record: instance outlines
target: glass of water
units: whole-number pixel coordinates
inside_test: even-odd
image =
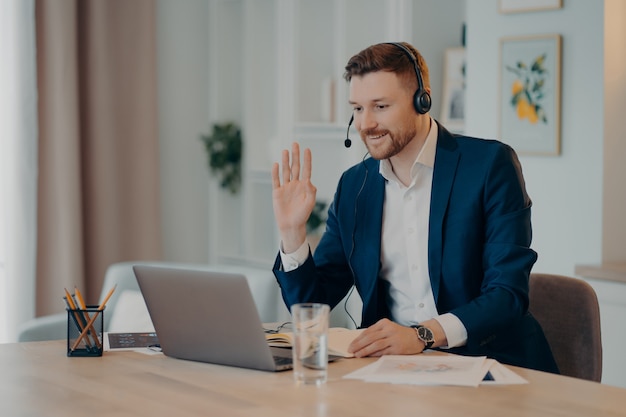
[[[320,385],[326,382],[327,378],[328,358],[328,342],[327,344],[329,316],[330,309],[328,305],[319,303],[302,303],[292,305],[291,309],[294,339],[292,348],[294,368],[294,378],[297,383]]]

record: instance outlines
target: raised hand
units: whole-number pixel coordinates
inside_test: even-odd
[[[288,150],[282,150],[282,168],[275,162],[272,169],[273,207],[277,224],[281,237],[284,253],[291,253],[300,247],[306,239],[306,223],[314,207],[316,198],[316,188],[311,182],[311,164],[312,158],[310,149],[304,149],[302,168],[300,164],[300,148],[297,142],[292,143],[291,158]]]

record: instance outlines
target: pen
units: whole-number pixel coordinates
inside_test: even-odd
[[[113,293],[116,287],[116,284],[108,293],[105,298],[100,305],[94,315],[89,321],[86,326],[82,331],[78,338],[75,342],[70,351],[74,351],[80,342],[80,341],[86,334],[88,330],[93,324],[100,313],[104,308],[109,299]]]

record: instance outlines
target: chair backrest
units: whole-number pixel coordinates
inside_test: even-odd
[[[596,294],[591,285],[580,279],[558,275],[538,273],[533,273],[530,277],[530,302],[529,309],[531,313],[540,323],[551,348],[561,374],[593,381],[600,382],[602,373],[602,349],[599,305]]]

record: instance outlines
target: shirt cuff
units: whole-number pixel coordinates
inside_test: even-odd
[[[447,346],[443,346],[440,348],[447,349],[465,345],[467,341],[467,330],[459,318],[451,313],[446,313],[435,318],[443,329],[447,339]]]
[[[288,254],[283,252],[282,242],[281,242],[279,251],[284,272],[288,272],[292,271],[296,269],[304,263],[307,259],[309,255],[310,248],[307,239],[295,252]]]

